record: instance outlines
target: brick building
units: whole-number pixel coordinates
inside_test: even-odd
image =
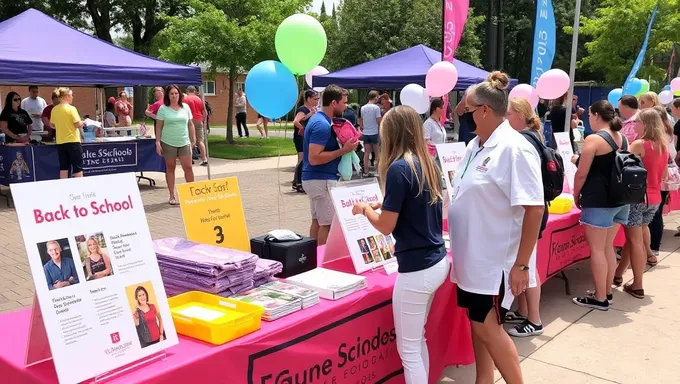
[[[204,82],[203,87],[205,94],[205,100],[209,102],[213,112],[210,121],[210,125],[221,126],[226,126],[227,112],[229,97],[229,82],[228,77],[224,74],[218,73],[214,78],[205,73],[203,75]],[[96,93],[94,88],[79,87],[70,87],[73,89],[74,97],[73,105],[77,108],[81,116],[88,115],[94,117],[96,109]],[[17,92],[23,98],[28,97],[28,85],[20,86],[0,86],[0,104],[4,105],[6,96],[8,92],[13,91]],[[46,86],[40,86],[40,95],[48,104],[50,103],[51,93],[55,86]],[[257,119],[257,113],[249,105],[248,112],[248,123],[256,123]],[[240,75],[234,85],[237,90],[239,88],[244,89],[245,75]]]

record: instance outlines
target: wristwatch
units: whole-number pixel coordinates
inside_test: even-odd
[[[529,266],[525,265],[523,265],[515,264],[515,266],[519,268],[522,271],[528,271],[530,269]]]

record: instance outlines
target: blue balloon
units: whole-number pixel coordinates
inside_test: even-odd
[[[622,90],[621,88],[617,88],[612,90],[611,90],[608,95],[608,102],[614,106],[614,108],[617,108],[618,103],[623,94]]]
[[[637,78],[633,78],[630,82],[628,86],[625,91],[626,91],[625,95],[635,95],[641,91],[643,85],[641,80]]]
[[[663,87],[662,91],[670,91],[671,89],[670,85],[667,85]]]
[[[285,115],[294,107],[297,100],[298,92],[298,88],[296,80],[291,71],[284,65],[278,61],[268,60],[256,64],[249,72],[245,81],[245,91],[250,105],[260,114],[268,118],[273,119],[279,118]]]

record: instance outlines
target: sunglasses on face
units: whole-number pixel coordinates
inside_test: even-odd
[[[19,98],[14,98],[13,100],[14,102],[21,101],[21,99]]]
[[[465,112],[468,113],[473,113],[482,106],[479,105],[477,106],[471,106],[473,107],[466,106],[464,109]]]

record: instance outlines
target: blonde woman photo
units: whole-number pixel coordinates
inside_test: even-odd
[[[92,236],[87,239],[86,243],[88,255],[84,262],[86,270],[86,280],[93,280],[112,275],[112,266],[109,257],[104,253],[100,247],[99,241],[93,236]]]
[[[433,297],[448,275],[449,266],[442,236],[442,194],[440,182],[442,176],[433,159],[428,153],[420,116],[413,108],[406,106],[396,106],[384,115],[380,129],[381,147],[378,171],[384,192],[383,203],[366,204],[358,203],[353,206],[353,213],[364,215],[379,232],[386,236],[392,233],[396,241],[394,254],[398,261],[398,274],[393,292],[393,313],[395,326],[397,349],[402,361],[406,384],[420,384],[428,382],[429,358],[424,329]]]

